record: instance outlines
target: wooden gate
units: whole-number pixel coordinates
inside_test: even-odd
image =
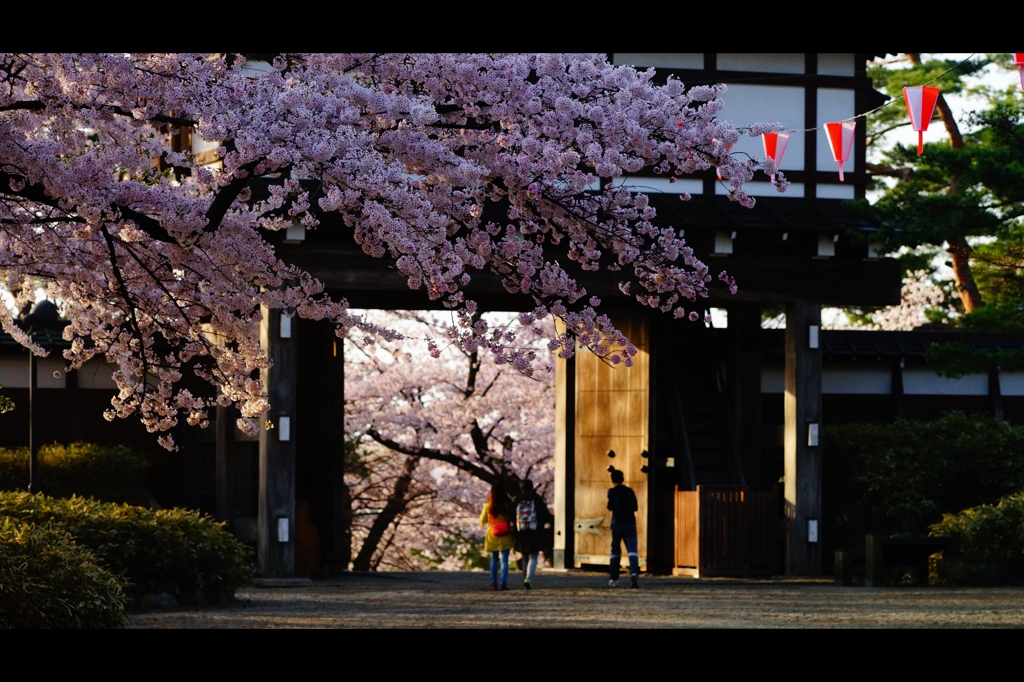
[[[738,486],[698,486],[696,491],[676,490],[676,567],[673,574],[700,577],[734,575],[770,575],[776,573],[778,552],[777,541],[777,491],[757,492]]]

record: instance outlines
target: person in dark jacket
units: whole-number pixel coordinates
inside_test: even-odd
[[[612,512],[611,529],[612,537],[610,557],[610,575],[609,586],[617,588],[620,571],[621,543],[625,542],[629,561],[631,588],[638,588],[639,569],[637,532],[635,514],[638,508],[637,499],[633,490],[624,485],[624,475],[622,471],[613,468],[611,475],[613,486],[608,492],[608,501],[607,508]]]
[[[526,479],[521,482],[521,493],[515,500],[518,532],[517,537],[517,549],[523,557],[524,589],[532,589],[532,579],[536,569],[540,552],[550,549],[547,542],[548,534],[545,529],[554,521],[544,500],[534,489],[534,485],[531,480]]]

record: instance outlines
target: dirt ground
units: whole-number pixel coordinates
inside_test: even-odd
[[[510,575],[510,592],[490,592],[486,573],[433,573],[355,574],[305,587],[279,588],[247,588],[237,592],[237,603],[227,606],[153,612],[131,615],[132,628],[485,628],[521,625],[548,628],[959,628],[1024,627],[1024,588],[885,588],[836,587],[827,581],[766,580],[762,581],[706,580],[664,577],[644,577],[639,590],[608,588],[606,576],[593,573],[540,572],[534,579],[535,589],[527,591]]]

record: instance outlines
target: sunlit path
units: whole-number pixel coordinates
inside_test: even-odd
[[[238,604],[228,607],[148,613],[131,616],[133,628],[338,628],[505,627],[520,625],[559,628],[627,627],[812,628],[1024,627],[1024,588],[837,588],[825,581],[786,582],[697,581],[677,578],[645,578],[641,590],[610,589],[603,574],[542,574],[535,577],[535,589],[527,592],[510,579],[515,588],[505,593],[490,593],[484,573],[406,573],[379,575],[355,575],[305,588],[242,589]]]

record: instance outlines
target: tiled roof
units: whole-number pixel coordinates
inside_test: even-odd
[[[48,350],[62,350],[70,348],[70,343],[62,339],[62,329],[42,329],[33,331],[33,341]],[[24,348],[8,334],[0,330],[0,353],[10,353]],[[62,322],[65,327],[67,322]]]

